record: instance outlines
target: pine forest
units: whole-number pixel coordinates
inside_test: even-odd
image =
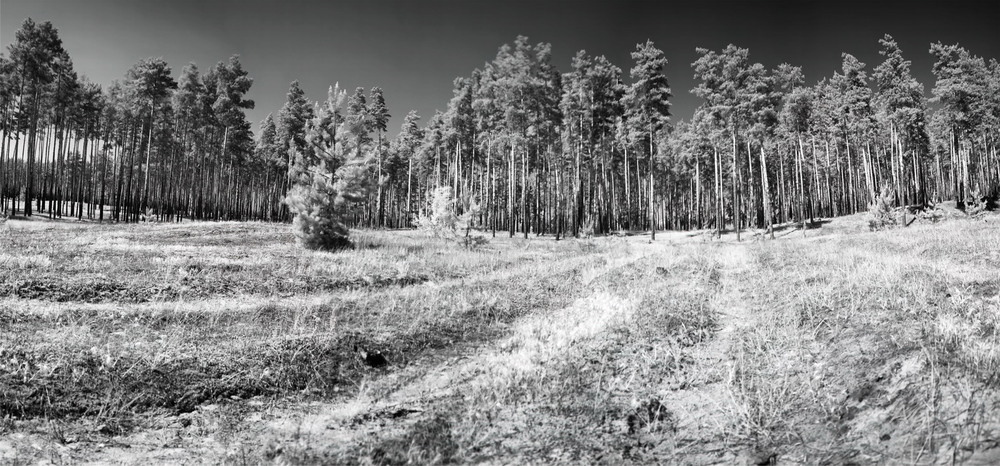
[[[191,62],[175,78],[171,65],[156,57],[139,61],[118,80],[104,87],[77,74],[53,24],[27,19],[0,63],[0,209],[12,215],[86,218],[113,222],[203,220],[291,221],[294,186],[309,183],[311,168],[325,165],[330,174],[350,163],[358,178],[345,220],[349,227],[409,228],[430,204],[435,188],[450,187],[460,213],[478,204],[472,224],[493,234],[573,236],[635,230],[756,229],[865,211],[885,191],[897,205],[924,206],[947,199],[963,203],[996,198],[1000,184],[1000,65],[957,45],[929,44],[935,79],[929,96],[911,73],[910,62],[889,34],[875,44],[884,61],[868,65],[846,52],[838,73],[809,80],[795,65],[783,64],[771,69],[753,61],[749,50],[732,45],[720,50],[700,49],[691,69],[698,83],[693,90],[672,90],[663,71],[668,58],[650,41],[636,45],[626,69],[580,50],[564,74],[552,60],[552,46],[520,36],[499,48],[493,60],[454,81],[453,96],[443,112],[422,116],[410,111],[396,135],[388,123],[392,101],[377,86],[348,90],[332,84],[326,100],[311,103],[296,81],[290,84],[285,105],[260,122],[255,133],[244,112],[255,105],[247,96],[254,80],[235,55],[203,71]],[[671,114],[673,92],[691,92],[703,101],[692,116]]]

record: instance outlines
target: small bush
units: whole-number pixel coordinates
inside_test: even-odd
[[[594,217],[590,216],[585,220],[581,226],[580,235],[584,238],[590,238],[594,236],[596,226]]]
[[[463,247],[470,250],[474,250],[479,248],[488,244],[488,240],[484,236],[480,235],[468,235],[468,234],[459,238],[458,238],[457,242]]]
[[[323,249],[332,250],[345,248],[351,245],[348,236],[348,230],[344,222],[343,214],[335,201],[336,195],[332,180],[318,174],[311,181],[309,185],[295,185],[289,192],[285,201],[294,215],[293,222],[293,230],[299,245],[308,249]]]
[[[922,221],[927,221],[933,223],[937,223],[945,218],[945,212],[941,207],[939,203],[934,203],[929,206],[923,210],[919,212],[918,217]]]
[[[428,211],[425,215],[420,215],[416,222],[419,229],[439,238],[451,238],[455,236],[459,219],[455,212],[455,202],[453,198],[453,192],[451,187],[439,187],[434,191]]]
[[[457,200],[454,199],[452,187],[440,187],[435,190],[427,214],[419,217],[416,222],[419,229],[424,231],[436,237],[453,240],[466,249],[476,249],[488,243],[484,235],[472,235],[472,224],[475,217],[481,210],[481,205],[475,197],[470,195],[465,197],[462,202],[463,212],[460,216],[456,211]],[[465,231],[461,236],[459,231]]]
[[[336,250],[350,247],[349,232],[345,222],[355,205],[363,199],[369,189],[366,179],[365,168],[360,160],[350,160],[332,173],[326,165],[318,164],[311,167],[295,186],[290,190],[285,202],[294,215],[293,228],[298,244],[308,249]]]
[[[970,194],[970,198],[966,200],[965,206],[966,206],[965,212],[971,217],[976,218],[985,213],[988,209],[988,199],[980,194],[978,190],[973,190]]]
[[[899,223],[900,208],[893,207],[893,203],[894,191],[889,187],[885,185],[869,206],[868,215],[868,222],[871,231],[875,231],[897,227]]]

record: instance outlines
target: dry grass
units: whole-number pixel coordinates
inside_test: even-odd
[[[0,262],[0,352],[0,418],[9,420],[0,433],[22,430],[52,420],[70,422],[74,440],[139,432],[164,416],[183,415],[211,403],[239,403],[251,400],[300,402],[336,397],[353,390],[366,371],[353,355],[354,344],[379,349],[399,367],[429,351],[491,339],[501,334],[508,323],[524,313],[562,307],[580,294],[579,270],[628,246],[614,243],[593,251],[540,242],[504,241],[500,247],[473,252],[407,232],[363,232],[357,236],[358,249],[336,254],[297,250],[287,226],[233,223],[166,225],[25,227],[12,220]]]
[[[649,244],[641,237],[553,241],[549,238],[496,239],[477,251],[410,232],[357,232],[354,250],[333,254],[298,250],[286,225],[232,223],[116,226],[8,222],[0,243],[0,462],[126,461],[183,463],[198,459],[241,464],[650,463],[695,464],[779,461],[812,464],[957,463],[1000,444],[1000,382],[1000,236],[988,221],[953,220],[870,234],[858,218],[853,225],[831,224],[806,237],[733,245],[678,235],[674,245]],[[381,349],[392,364],[385,370],[363,367],[352,351],[355,344]]]
[[[1000,277],[999,244],[994,224],[958,221],[891,232],[815,239],[801,242],[765,243],[750,249],[754,261],[746,279],[757,292],[748,297],[753,314],[761,317],[743,330],[733,350],[736,355],[731,386],[737,432],[750,443],[780,452],[784,458],[807,463],[930,463],[960,461],[977,450],[992,448],[997,440],[999,424],[984,417],[1000,403],[996,373],[999,340],[995,324],[999,311],[997,294]]]

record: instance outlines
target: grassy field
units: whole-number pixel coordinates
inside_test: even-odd
[[[647,235],[571,240],[498,238],[474,251],[412,231],[355,231],[356,249],[334,254],[296,249],[289,226],[253,223],[209,223],[110,225],[13,220],[0,227],[0,463],[419,464],[469,463],[872,464],[994,464],[1000,455],[1000,216],[975,220],[957,219],[871,234],[861,216],[836,220],[806,232],[785,230],[776,241],[715,239],[703,233],[664,233],[651,243]],[[382,350],[390,365],[375,369],[361,363],[354,346]]]

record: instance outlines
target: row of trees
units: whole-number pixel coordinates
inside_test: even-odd
[[[551,46],[521,37],[499,49],[495,58],[466,77],[457,78],[446,111],[435,113],[422,125],[420,116],[410,111],[394,139],[386,136],[390,114],[381,88],[348,92],[332,86],[325,102],[310,102],[295,81],[280,112],[263,120],[255,142],[243,112],[254,105],[246,96],[253,82],[235,56],[200,75],[194,63],[184,68],[176,82],[163,59],[142,60],[123,79],[104,89],[77,76],[53,26],[26,20],[0,64],[0,210],[130,221],[152,214],[164,218],[297,220],[310,228],[344,230],[349,226],[410,227],[438,187],[451,187],[460,214],[469,205],[479,206],[473,223],[494,233],[572,235],[620,230],[769,227],[777,223],[848,214],[866,209],[882,186],[892,187],[898,204],[922,204],[948,198],[963,202],[973,197],[996,196],[1000,179],[1000,67],[956,45],[931,44],[936,82],[929,100],[894,39],[887,35],[880,42],[883,61],[870,70],[852,55],[844,54],[841,70],[808,86],[800,68],[786,64],[770,69],[750,60],[748,50],[731,45],[721,50],[700,49],[692,66],[702,104],[688,120],[670,121],[671,91],[663,71],[666,59],[651,41],[636,45],[628,75],[604,57],[577,52],[567,73],[561,73],[551,61]]]
[[[315,176],[301,176],[326,156],[332,160],[325,170],[329,176],[350,159],[367,168],[368,190],[357,190],[357,209],[340,218],[348,224],[376,227],[408,227],[426,207],[437,188],[448,186],[460,202],[459,213],[470,205],[483,205],[476,222],[481,227],[501,231],[560,235],[612,224],[651,228],[657,220],[653,194],[656,190],[655,155],[662,152],[669,119],[670,89],[662,70],[667,61],[651,41],[640,45],[632,55],[636,61],[630,86],[622,84],[622,71],[602,57],[594,58],[582,52],[573,59],[573,72],[563,76],[551,62],[551,47],[547,44],[531,45],[526,37],[518,37],[513,46],[505,45],[491,63],[468,78],[456,78],[454,94],[445,112],[438,112],[421,128],[416,112],[406,115],[400,132],[388,145],[382,142],[389,115],[379,87],[367,93],[360,87],[349,97],[344,118],[339,117],[339,90],[334,89],[319,113],[308,105],[298,84],[293,82],[276,123],[270,116],[263,124],[257,150],[286,167],[291,186],[314,186]]]
[[[1000,67],[955,45],[931,44],[936,82],[929,100],[895,40],[889,34],[879,41],[883,60],[869,73],[865,64],[845,52],[841,70],[809,87],[800,68],[784,63],[771,70],[750,60],[748,50],[731,45],[721,50],[697,49],[699,58],[691,65],[698,84],[692,92],[704,101],[690,119],[670,124],[670,89],[663,71],[666,60],[652,42],[637,45],[627,83],[622,70],[603,57],[580,52],[573,58],[571,72],[559,73],[551,63],[550,44],[530,44],[525,36],[501,48],[493,61],[454,82],[454,95],[444,112],[438,112],[421,128],[416,113],[408,114],[398,135],[389,145],[370,145],[370,181],[378,186],[351,220],[364,226],[409,226],[435,189],[447,185],[463,205],[482,205],[476,224],[492,231],[563,235],[592,231],[716,228],[770,228],[773,224],[850,214],[867,209],[883,187],[891,187],[897,205],[919,206],[954,198],[960,206],[972,198],[997,197],[1000,180],[1000,157],[997,152],[1000,123]],[[384,130],[384,121],[374,118],[353,143],[359,149],[366,133]],[[317,127],[305,118],[298,128],[307,135]],[[369,115],[363,106],[352,106],[352,114]],[[363,89],[357,89],[354,100],[363,102]]]
[[[214,66],[202,76],[194,63],[185,67],[176,81],[167,63],[158,57],[139,61],[123,77],[104,89],[77,74],[56,30],[49,22],[39,24],[26,19],[8,50],[9,56],[0,59],[0,211],[28,215],[41,212],[50,216],[135,221],[153,214],[162,219],[225,219],[276,218],[281,192],[274,186],[272,161],[258,158],[251,128],[243,112],[255,104],[245,97],[253,82],[235,56]]]

